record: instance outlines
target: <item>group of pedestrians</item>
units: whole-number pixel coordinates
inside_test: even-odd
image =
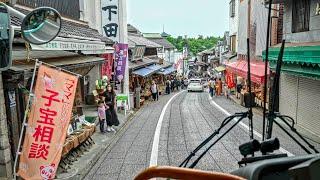
[[[116,111],[117,106],[116,105],[116,94],[111,84],[109,84],[108,86],[107,84],[106,90],[99,96],[101,97],[98,103],[98,114],[100,127],[100,131],[101,133],[110,132],[115,132],[115,128],[114,130],[113,126],[118,126],[119,124],[119,122]],[[106,131],[105,129],[105,123],[107,127]]]
[[[221,96],[222,92],[222,85],[223,87],[222,83],[221,78],[217,79],[218,78],[211,78],[208,83],[209,91],[211,97],[216,96]]]
[[[188,82],[186,78],[182,79],[175,78],[171,78],[166,81],[166,94],[170,94],[172,92],[176,91],[180,91],[181,89],[185,89],[187,86]]]

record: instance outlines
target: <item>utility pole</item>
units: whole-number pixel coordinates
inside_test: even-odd
[[[128,40],[127,25],[127,9],[126,0],[119,0],[120,8],[121,8],[119,16],[120,34],[120,43],[128,44]],[[128,98],[128,102],[129,110],[131,107],[130,101],[129,84],[129,64],[128,59],[129,61],[128,54],[127,57],[124,78],[124,83],[123,90],[124,94],[126,94]]]

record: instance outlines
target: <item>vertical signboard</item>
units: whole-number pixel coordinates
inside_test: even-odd
[[[120,44],[116,44],[115,49],[116,68],[116,75],[117,81],[122,82],[124,80],[125,72],[126,65],[128,56],[128,44],[124,44],[118,43]]]
[[[31,110],[28,116],[28,120],[22,151],[20,157],[20,159],[18,175],[24,179],[54,179],[61,157],[62,150],[70,120],[73,106],[78,79],[78,77],[43,65],[40,65],[38,72],[34,97],[32,100]]]
[[[115,42],[120,42],[120,29],[121,25],[119,23],[119,17],[120,13],[119,0],[101,0],[102,20],[102,28],[104,35]]]
[[[107,76],[109,80],[110,78],[111,80],[112,74],[112,70],[114,58],[113,60],[113,54],[103,54],[102,56],[105,60],[103,66],[102,64],[101,72],[101,76]]]

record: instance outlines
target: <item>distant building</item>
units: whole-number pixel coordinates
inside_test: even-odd
[[[159,57],[164,59],[165,61],[174,63],[174,54],[175,46],[170,43],[166,38],[161,36],[161,34],[157,33],[143,33],[143,37],[147,38],[147,39],[156,43],[162,46],[161,48],[158,48],[158,53]]]

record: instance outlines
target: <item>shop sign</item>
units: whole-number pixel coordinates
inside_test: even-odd
[[[104,63],[101,68],[101,76],[106,76],[110,79],[111,79],[113,63],[114,62],[113,55],[114,54],[103,54],[102,56],[105,60],[104,59]]]
[[[121,14],[119,6],[119,0],[103,0],[101,1],[102,13],[102,23],[104,35],[115,42],[119,42],[120,33],[119,16]]]
[[[320,15],[320,3],[317,3],[315,11],[315,15]]]
[[[146,46],[140,45],[136,45],[133,50],[132,57],[132,61],[134,61],[142,59],[145,52],[145,50]]]
[[[128,96],[125,94],[118,94],[116,97],[117,100],[122,101],[127,101],[128,100]]]
[[[179,68],[183,60],[183,58],[180,58],[176,64],[174,64],[174,68],[177,69]]]
[[[125,79],[124,78],[125,73],[126,65],[128,58],[128,44],[125,44],[119,43],[115,45],[115,51],[116,69],[116,77],[119,82],[120,82]]]
[[[67,130],[69,126],[78,78],[78,77],[64,72],[60,70],[51,68],[43,65],[40,65],[35,86],[35,90],[30,112],[28,115],[28,123],[26,129],[22,151],[20,155],[20,159],[18,175],[24,179],[54,179],[61,157],[62,150],[66,137]]]
[[[117,107],[121,107],[124,108],[125,112],[126,115],[126,113],[128,100],[128,96],[125,94],[118,94],[116,97]]]
[[[73,40],[62,38],[56,38],[56,39],[48,43],[41,45],[35,45],[31,44],[32,51],[33,50],[65,50],[84,51],[90,51],[99,53],[99,51],[106,50],[106,47],[104,43],[103,42],[95,41],[89,41],[79,40],[73,39]]]

